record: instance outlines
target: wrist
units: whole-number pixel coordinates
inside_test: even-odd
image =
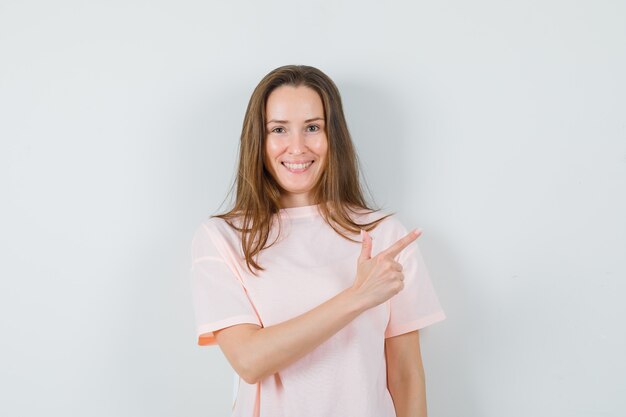
[[[348,306],[349,310],[357,315],[361,314],[363,312],[369,308],[367,305],[366,301],[353,287],[349,287],[340,293],[339,295],[342,299],[342,305]]]

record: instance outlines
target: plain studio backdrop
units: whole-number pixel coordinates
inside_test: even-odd
[[[626,4],[618,1],[481,1],[391,2],[357,1],[0,1],[0,239],[2,258],[0,265],[0,416],[228,416],[232,402],[232,370],[218,347],[196,346],[189,279],[189,248],[193,232],[202,220],[221,209],[234,175],[241,124],[251,90],[267,72],[286,63],[317,66],[335,80],[342,94],[346,115],[375,204],[395,212],[407,227],[422,227],[419,243],[448,319],[421,331],[430,417],[620,417],[626,414],[626,304]]]

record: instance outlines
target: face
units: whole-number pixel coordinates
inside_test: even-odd
[[[277,88],[269,95],[266,105],[266,131],[265,162],[268,169],[282,189],[281,196],[283,207],[294,207],[316,204],[312,199],[311,192],[321,174],[327,156],[328,144],[325,128],[324,111],[321,99],[317,92],[308,87],[302,86],[295,87],[286,85]]]

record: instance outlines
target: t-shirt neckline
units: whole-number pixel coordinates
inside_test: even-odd
[[[281,217],[297,218],[319,216],[319,208],[320,204],[314,204],[312,205],[283,208],[279,209],[279,213]]]

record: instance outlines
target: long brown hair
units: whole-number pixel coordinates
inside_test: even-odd
[[[320,213],[326,222],[340,235],[349,241],[361,243],[345,234],[359,234],[361,228],[370,231],[392,213],[368,223],[358,225],[349,214],[381,211],[369,207],[364,198],[359,178],[359,163],[345,119],[340,94],[334,82],[318,68],[302,65],[288,65],[277,68],[266,75],[255,88],[249,101],[243,123],[239,146],[239,158],[237,176],[231,188],[236,187],[236,197],[233,208],[226,213],[209,216],[221,218],[241,234],[242,245],[247,267],[256,276],[252,268],[265,271],[253,258],[266,247],[274,216],[281,208],[280,187],[269,172],[264,162],[266,134],[266,103],[271,91],[282,85],[309,87],[318,93],[323,103],[328,150],[325,166],[313,190],[313,199],[319,206]],[[236,218],[243,221],[238,227],[230,221]]]

